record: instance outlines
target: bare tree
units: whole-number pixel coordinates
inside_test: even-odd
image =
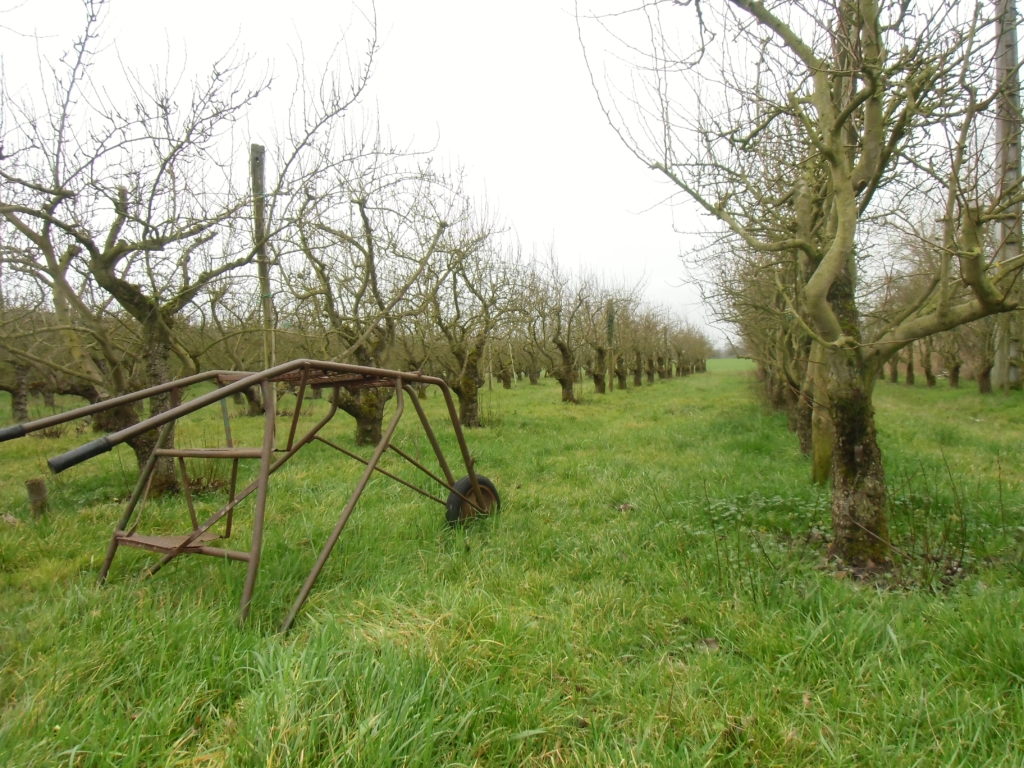
[[[521,305],[523,271],[516,252],[498,252],[496,244],[490,241],[490,227],[473,227],[460,237],[461,244],[450,252],[446,271],[451,277],[437,282],[429,301],[430,315],[445,344],[439,348],[437,362],[446,372],[446,377],[459,399],[459,417],[464,426],[477,427],[482,425],[479,409],[479,389],[484,381],[483,361],[486,347],[495,340],[494,333]]]
[[[319,356],[340,358],[363,366],[382,367],[391,353],[401,318],[423,313],[434,283],[447,277],[443,254],[457,248],[448,232],[468,217],[468,204],[458,185],[416,162],[417,158],[376,147],[306,183],[304,203],[297,209],[291,241],[303,266],[283,270],[307,339]],[[356,420],[356,440],[360,445],[379,442],[384,408],[391,391],[379,388],[340,393],[340,406]]]
[[[644,2],[636,13],[596,20],[596,26],[629,40],[631,18],[644,36],[627,50],[645,87],[626,99],[609,93],[592,60],[591,68],[609,118],[628,148],[719,221],[737,246],[791,270],[795,280],[779,287],[786,311],[821,349],[822,380],[834,433],[831,459],[833,554],[851,565],[872,567],[890,560],[885,475],[876,438],[872,400],[873,386],[886,361],[917,339],[1017,307],[1011,288],[1021,268],[1021,257],[992,260],[985,228],[1011,211],[1021,198],[1019,186],[1001,186],[992,165],[997,89],[991,76],[995,32],[988,6],[940,0],[925,11],[895,0],[797,0],[785,3],[739,0],[716,4],[685,0],[673,3]],[[876,269],[878,252],[895,244],[892,227],[916,237],[938,257],[927,287],[896,309],[886,323],[868,329],[862,316],[862,278]],[[939,230],[914,225],[921,210],[943,223]]]
[[[581,279],[571,279],[552,258],[543,266],[543,272],[535,272],[530,278],[534,306],[530,309],[538,316],[538,322],[532,326],[534,347],[545,361],[545,368],[560,384],[562,401],[568,403],[579,402],[575,390],[581,363],[581,352],[585,345],[584,333],[591,296],[589,282]]]
[[[84,31],[65,58],[53,67],[45,107],[3,92],[4,126],[0,212],[8,237],[21,245],[21,256],[8,264],[47,290],[55,321],[68,351],[60,365],[89,384],[94,400],[171,379],[174,361],[186,369],[195,363],[175,337],[183,313],[207,291],[253,261],[256,250],[235,224],[250,204],[248,189],[234,184],[235,153],[229,131],[267,91],[267,79],[250,80],[242,58],[230,55],[214,63],[208,72],[183,88],[169,73],[158,73],[145,80],[130,69],[122,69],[121,96],[94,80],[91,67],[104,50],[98,36],[103,4],[100,0],[84,0]],[[351,91],[339,86],[316,110],[301,114],[305,122],[286,150],[292,161],[310,145],[312,136],[337,120],[365,86],[369,64],[352,81]],[[119,428],[139,417],[132,406],[104,412],[106,428]],[[130,441],[141,463],[152,451],[154,436],[150,432]],[[112,340],[107,325],[116,321],[133,341],[125,346]],[[274,190],[283,190],[295,166],[286,161]],[[173,475],[161,470],[154,481],[154,489],[173,484]],[[167,395],[152,398],[150,407],[159,411],[168,405]]]

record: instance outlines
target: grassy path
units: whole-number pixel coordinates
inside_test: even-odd
[[[906,579],[924,587],[883,589],[846,579],[822,562],[828,498],[805,482],[807,468],[781,418],[763,411],[752,397],[745,366],[720,360],[710,373],[561,406],[553,385],[489,391],[483,406],[492,426],[469,434],[480,471],[494,479],[504,500],[502,515],[459,532],[443,528],[443,511],[394,484],[378,481],[352,521],[291,635],[273,632],[331,526],[354,470],[325,450],[313,448],[274,479],[264,560],[250,624],[235,626],[242,566],[192,557],[143,582],[134,577],[149,557],[131,550],[117,555],[110,585],[96,587],[95,574],[132,471],[118,450],[51,481],[52,512],[44,523],[0,524],[0,766],[473,766],[733,766],[1016,766],[1024,763],[1024,576],[1020,568],[1021,470],[1014,463],[1024,411],[1019,400],[880,385],[880,430],[893,480],[895,525],[901,542],[937,557],[907,569]],[[24,479],[38,473],[42,458],[89,438],[81,435],[1,444],[0,514],[23,516]],[[963,539],[966,574],[945,588],[940,567]],[[190,437],[213,442],[211,424],[196,423]],[[151,510],[155,519],[171,515],[169,503]],[[953,408],[966,408],[967,420],[948,418]],[[980,426],[1000,423],[994,436]]]

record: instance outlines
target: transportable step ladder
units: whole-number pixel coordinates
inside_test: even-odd
[[[206,555],[248,563],[240,605],[240,621],[248,616],[260,561],[270,476],[307,445],[317,440],[365,466],[312,568],[280,627],[287,632],[308,596],[341,533],[374,472],[382,474],[446,507],[446,518],[452,523],[497,510],[501,499],[490,480],[476,474],[448,386],[442,379],[425,375],[301,358],[260,372],[215,371],[178,380],[35,421],[0,430],[0,441],[203,381],[215,381],[218,389],[48,460],[53,472],[60,472],[149,430],[159,429],[155,447],[145,463],[110,540],[99,578],[104,582],[119,548],[125,546],[147,550],[163,556],[144,572],[150,576],[179,555]],[[369,459],[363,459],[319,434],[337,413],[340,389],[354,391],[367,388],[393,388],[396,402],[394,413]],[[191,526],[190,530],[180,535],[156,535],[139,532],[139,518],[159,459],[174,460]],[[211,459],[231,461],[226,503],[201,521],[191,493],[187,459]],[[177,419],[218,403],[221,407],[225,446],[213,448],[185,448],[167,447]],[[260,447],[239,447],[233,443],[227,398],[257,385],[261,390],[263,405],[263,435]],[[413,385],[437,386],[441,392],[467,474],[456,481]],[[440,476],[391,441],[410,400],[440,468]],[[248,551],[226,549],[211,543],[231,536],[236,506],[254,494],[252,537]],[[378,466],[382,457],[389,450],[449,491],[445,500]],[[295,388],[296,402],[284,447],[276,447],[276,385],[284,382]],[[299,423],[304,398],[310,389],[333,389],[328,413],[303,432]],[[255,479],[238,489],[240,461],[258,461]],[[220,533],[214,528],[223,522]]]

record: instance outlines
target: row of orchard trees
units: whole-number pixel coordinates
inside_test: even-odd
[[[572,401],[579,370],[589,370],[597,384],[627,365],[652,371],[693,370],[708,354],[702,335],[641,304],[634,292],[604,288],[592,279],[561,274],[556,267],[526,261],[486,214],[472,206],[457,177],[436,171],[427,156],[395,150],[350,115],[369,83],[377,43],[371,23],[357,59],[343,59],[324,75],[298,80],[286,125],[273,141],[271,179],[248,171],[249,150],[238,138],[238,124],[260,118],[271,82],[253,79],[239,60],[223,58],[190,84],[159,73],[149,78],[121,68],[112,82],[101,39],[103,0],[84,0],[84,31],[60,61],[39,63],[44,92],[0,88],[0,376],[21,409],[27,390],[77,394],[93,402],[205,368],[260,369],[271,356],[327,358],[374,366],[416,368],[445,374],[458,394],[466,423],[478,423],[477,393],[485,363],[506,381],[521,373],[534,378],[543,370],[562,381],[564,398]],[[356,420],[360,441],[375,439],[384,405],[379,392],[363,391],[340,403]],[[134,406],[104,413],[101,429],[117,429],[140,418]],[[131,441],[140,460],[151,452],[151,434]],[[274,344],[263,345],[262,325],[269,324]],[[271,280],[257,280],[261,266]]]
[[[980,321],[1003,326],[1004,369],[1015,360],[1011,321],[1022,305],[1020,114],[1015,2],[988,2],[877,0],[681,0],[666,2],[639,2],[631,12],[580,15],[581,36],[594,53],[607,44],[619,54],[619,62],[592,60],[591,70],[608,118],[629,149],[719,224],[705,262],[724,314],[734,322],[766,373],[772,390],[791,400],[797,426],[815,457],[816,473],[832,486],[832,553],[850,565],[873,568],[890,562],[886,478],[874,422],[873,391],[887,364],[926,339]],[[614,83],[626,81],[636,86],[627,96]],[[623,79],[605,70],[624,65]]]

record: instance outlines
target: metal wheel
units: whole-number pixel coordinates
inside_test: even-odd
[[[446,503],[446,519],[450,526],[458,525],[469,519],[492,514],[500,509],[500,497],[492,481],[485,476],[477,475],[477,481],[483,499],[476,501],[484,509],[483,513],[462,497],[473,499],[472,483],[468,476],[462,478],[455,483]]]

